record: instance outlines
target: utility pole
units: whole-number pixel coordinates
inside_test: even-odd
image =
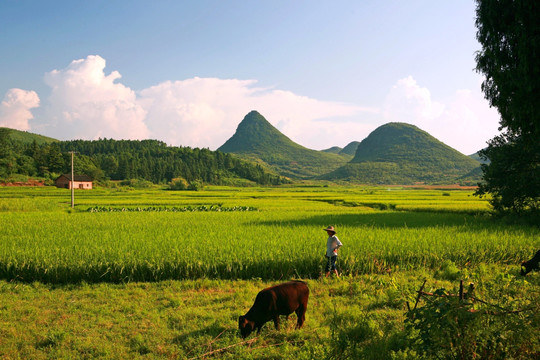
[[[74,206],[74,151],[71,151],[71,207],[73,210]]]

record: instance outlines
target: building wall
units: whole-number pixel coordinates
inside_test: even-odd
[[[57,179],[55,183],[56,187],[61,188],[70,188],[69,185],[70,181],[66,178],[62,177],[58,179]]]
[[[75,181],[74,184],[74,188],[77,189],[92,189],[92,182],[79,182]]]
[[[71,189],[71,182],[66,178],[62,177],[56,180],[56,187],[60,188],[64,188]],[[83,189],[88,190],[93,188],[93,186],[92,182],[81,182],[75,181],[74,184],[74,189]]]

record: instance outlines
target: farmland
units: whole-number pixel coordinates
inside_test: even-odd
[[[473,196],[471,190],[412,189],[408,188],[299,186],[275,188],[246,188],[209,187],[197,192],[154,189],[100,189],[76,192],[75,209],[70,208],[69,190],[50,188],[0,188],[0,336],[6,340],[0,347],[0,356],[11,357],[193,358],[219,348],[232,347],[212,355],[224,357],[278,358],[287,354],[307,358],[330,356],[335,349],[323,345],[346,329],[362,324],[371,335],[358,350],[367,356],[378,347],[397,347],[382,340],[402,331],[406,301],[414,302],[415,292],[426,278],[431,289],[442,287],[452,289],[459,279],[475,282],[481,297],[504,305],[522,307],[539,302],[538,273],[521,279],[518,264],[540,248],[540,230],[534,226],[510,224],[490,218],[487,201]],[[306,279],[312,291],[305,330],[292,331],[294,321],[289,321],[285,330],[276,333],[268,324],[256,341],[237,346],[236,317],[246,312],[259,289],[290,278]],[[343,276],[339,279],[322,279],[326,237],[322,229],[334,224],[344,245],[338,263]],[[102,339],[99,347],[91,339]],[[511,299],[501,295],[511,291]]]

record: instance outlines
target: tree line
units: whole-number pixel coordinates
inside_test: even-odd
[[[36,177],[51,178],[71,171],[71,152],[75,152],[74,163],[74,173],[87,175],[96,180],[123,180],[136,179],[148,181],[156,184],[167,183],[180,178],[188,183],[199,182],[218,185],[229,184],[239,179],[245,179],[261,185],[276,185],[289,182],[286,178],[271,173],[259,165],[235,157],[229,154],[203,148],[177,147],[168,146],[163,142],[156,140],[124,140],[102,139],[91,141],[82,140],[64,141],[40,144],[35,141],[30,143],[12,140],[9,135],[10,129],[0,129],[0,178],[8,178],[16,174]]]

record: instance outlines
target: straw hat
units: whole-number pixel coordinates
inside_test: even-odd
[[[322,230],[328,231],[332,231],[330,232],[336,233],[336,232],[333,226],[329,226],[326,228]]]

